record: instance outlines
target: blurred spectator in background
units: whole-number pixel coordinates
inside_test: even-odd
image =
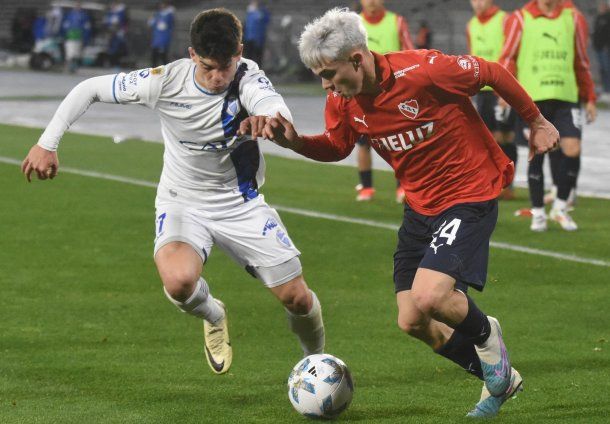
[[[152,68],[169,62],[169,52],[174,24],[174,8],[166,2],[160,2],[158,5],[158,10],[149,21],[148,24],[152,31],[152,40],[151,44],[152,50]]]
[[[87,12],[81,8],[81,2],[77,1],[73,9],[68,12],[64,18],[62,25],[63,34],[65,39],[64,44],[66,66],[66,70],[72,73],[76,71],[81,61],[83,46],[87,44],[91,35],[91,19]]]
[[[490,61],[497,62],[501,54],[505,39],[504,28],[506,21],[507,13],[494,4],[494,0],[470,0],[474,15],[468,23],[466,28],[468,45],[470,54]],[[498,102],[498,97],[491,87],[485,85],[473,99],[474,104],[483,121],[508,158],[512,160],[516,167],[517,159],[517,150],[514,140],[514,127],[516,123],[516,117],[514,111],[504,102]],[[504,188],[498,199],[508,200],[515,199],[512,183],[509,187]]]
[[[560,135],[560,149],[550,153],[552,177],[557,190],[550,213],[551,220],[556,221],[565,231],[573,231],[579,228],[567,211],[574,196],[580,168],[581,141],[584,118],[589,122],[594,121],[597,115],[596,97],[587,54],[588,28],[586,20],[571,0],[532,0],[510,15],[505,26],[506,40],[499,62],[513,72],[540,109],[542,115],[556,127]],[[544,205],[544,178],[543,167],[544,155],[536,155],[528,164],[528,183],[530,194],[532,218],[530,230],[538,232],[547,231],[547,217]],[[585,105],[584,117],[581,103]]]
[[[383,54],[394,51],[413,49],[413,44],[410,36],[407,22],[403,17],[384,8],[384,0],[360,0],[362,10],[360,15],[368,36],[367,41],[369,49],[378,53]],[[356,201],[371,201],[375,193],[372,176],[372,158],[368,138],[361,137],[358,141],[358,165],[360,182],[356,187],[357,193]],[[404,193],[397,180],[396,201],[401,204],[404,200]]]
[[[593,46],[596,52],[600,68],[601,79],[603,92],[599,99],[605,102],[610,102],[610,1],[605,0],[598,3],[598,14],[595,19],[593,35]]]
[[[253,0],[248,6],[244,24],[243,40],[244,46],[243,56],[254,61],[261,67],[266,39],[267,28],[270,21],[270,12],[258,0]]]
[[[432,44],[432,32],[428,25],[428,24],[425,20],[421,20],[419,28],[417,32],[415,45],[417,49],[430,49]]]
[[[125,4],[117,2],[112,2],[104,18],[104,25],[108,35],[108,48],[107,52],[111,66],[118,68],[120,65],[121,60],[127,53],[126,34],[128,22],[127,10]]]

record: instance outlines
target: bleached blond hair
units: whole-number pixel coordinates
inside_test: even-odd
[[[333,8],[320,17],[306,25],[300,37],[299,44],[299,51],[302,62],[310,69],[322,67],[329,62],[347,59],[352,50],[358,48],[367,49],[367,33],[359,15],[345,8]]]

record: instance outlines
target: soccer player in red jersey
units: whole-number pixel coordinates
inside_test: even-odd
[[[559,138],[557,130],[543,118],[535,104],[510,73],[500,65],[471,56],[447,56],[436,50],[403,51],[382,55],[369,51],[366,42],[366,33],[357,14],[335,8],[305,27],[299,46],[302,61],[321,78],[323,86],[328,92],[325,114],[326,132],[313,136],[300,136],[290,122],[280,115],[275,118],[251,117],[241,123],[240,131],[270,139],[307,157],[321,161],[339,161],[350,153],[359,137],[366,136],[372,146],[393,168],[407,196],[403,223],[398,233],[398,243],[394,258],[394,281],[398,307],[398,325],[403,331],[427,344],[437,353],[455,362],[484,381],[482,398],[468,415],[476,417],[495,416],[503,402],[521,389],[522,378],[510,364],[498,320],[484,315],[466,293],[469,286],[482,291],[486,278],[490,237],[497,219],[497,197],[513,178],[514,166],[501,150],[468,99],[488,84],[513,107],[531,126],[530,157],[549,151],[556,146]]]

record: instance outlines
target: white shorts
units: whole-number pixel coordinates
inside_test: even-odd
[[[74,59],[78,59],[81,57],[83,45],[82,41],[78,40],[67,40],[64,42],[65,56],[66,60],[69,61]]]
[[[155,241],[154,254],[167,243],[178,241],[190,244],[201,257],[203,262],[206,262],[211,253],[212,246],[216,244],[241,266],[246,268],[251,274],[256,275],[255,268],[263,267],[267,268],[282,264],[300,255],[300,251],[293,244],[277,212],[263,201],[257,199],[251,201],[259,203],[254,206],[244,204],[244,212],[228,218],[212,219],[205,213],[183,203],[158,201],[156,205]],[[268,288],[279,285],[287,281],[263,281]]]

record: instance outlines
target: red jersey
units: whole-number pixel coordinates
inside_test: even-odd
[[[579,93],[579,98],[586,102],[594,102],[596,98],[594,85],[590,69],[590,62],[587,54],[588,34],[588,26],[586,20],[582,14],[575,6],[572,1],[568,0],[559,4],[550,16],[546,16],[551,19],[556,19],[566,7],[574,10],[575,38],[575,48],[574,67]],[[499,62],[514,74],[518,73],[516,63],[519,53],[523,31],[524,18],[523,17],[523,9],[527,10],[534,18],[545,16],[538,6],[536,0],[532,0],[521,9],[514,12],[508,17],[505,27],[505,33],[506,41]]]
[[[325,112],[326,132],[321,135],[303,138],[303,147],[298,153],[319,161],[338,161],[349,155],[359,137],[365,136],[379,155],[391,165],[406,195],[406,202],[418,213],[433,216],[458,203],[486,201],[497,197],[502,189],[512,181],[514,174],[514,164],[506,157],[472,105],[469,97],[477,93],[482,86],[491,85],[529,123],[539,115],[539,111],[531,99],[510,73],[500,65],[471,56],[448,56],[434,50],[416,50],[390,53],[386,55],[373,54],[382,92],[376,96],[359,95],[347,100],[334,93],[328,94]]]

